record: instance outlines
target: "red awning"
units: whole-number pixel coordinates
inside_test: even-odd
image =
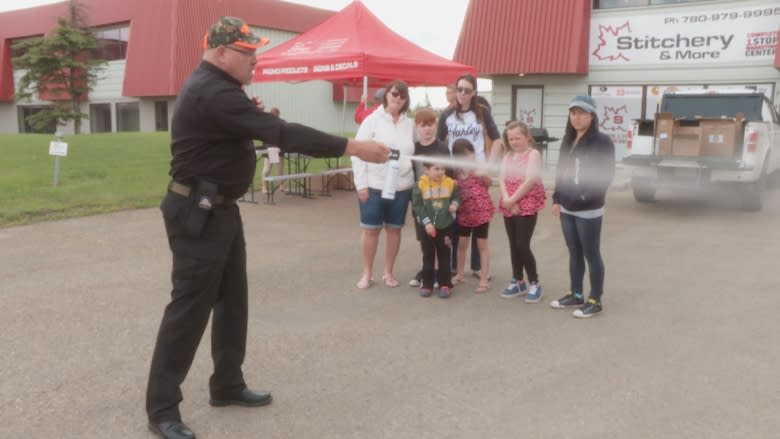
[[[341,11],[312,29],[258,56],[254,78],[254,82],[275,81],[303,81],[315,79],[359,83],[367,76],[373,85],[382,85],[394,79],[402,79],[410,85],[442,85],[454,83],[457,77],[465,73],[476,74],[475,69],[468,65],[453,62],[419,47],[390,30],[359,1],[355,1]]]
[[[589,27],[591,12],[591,0],[470,0],[453,60],[475,66],[481,74],[588,74]]]

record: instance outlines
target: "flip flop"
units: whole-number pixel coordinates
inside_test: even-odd
[[[357,288],[362,289],[366,289],[370,287],[373,283],[373,279],[368,278],[364,276],[356,283]]]
[[[490,284],[479,284],[479,286],[474,290],[476,294],[477,293],[483,293],[487,292],[490,288]]]
[[[398,287],[400,284],[392,275],[386,274],[382,276],[382,279],[387,287],[394,288]]]

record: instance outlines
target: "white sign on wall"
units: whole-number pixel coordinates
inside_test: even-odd
[[[780,6],[774,1],[765,5],[730,9],[718,9],[705,11],[646,15],[595,16],[591,19],[589,64],[594,66],[665,64],[723,63],[764,61],[770,64],[774,62],[780,24]]]
[[[633,119],[641,118],[643,86],[593,86],[590,91],[597,104],[597,113],[599,120],[599,131],[609,135],[614,144],[616,159],[622,159],[626,152],[627,133],[631,128]]]
[[[530,128],[539,127],[543,127],[543,115],[542,110],[543,88],[539,87],[523,87],[515,89],[515,97],[516,107],[514,120],[522,121]]]

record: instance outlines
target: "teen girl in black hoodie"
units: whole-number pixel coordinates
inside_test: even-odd
[[[606,192],[614,176],[615,162],[614,144],[608,136],[599,132],[595,101],[589,96],[578,95],[570,102],[568,120],[564,137],[562,141],[553,196],[553,214],[560,219],[565,240],[569,251],[570,293],[551,303],[552,308],[580,307],[573,312],[574,317],[587,318],[602,312],[601,297],[603,293],[604,275],[604,265],[600,252],[600,239]],[[591,290],[588,299],[584,299],[583,284],[586,259],[588,267]]]

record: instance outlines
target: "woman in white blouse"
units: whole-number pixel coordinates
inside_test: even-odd
[[[401,231],[406,218],[414,180],[411,161],[407,158],[400,158],[399,163],[399,172],[395,182],[395,199],[382,199],[382,192],[389,170],[389,164],[376,164],[366,162],[356,157],[352,157],[352,164],[360,211],[360,226],[362,230],[361,245],[363,260],[363,272],[356,286],[361,289],[370,287],[373,282],[373,264],[378,246],[380,232],[385,229],[385,254],[384,269],[382,279],[387,287],[396,287],[400,284],[393,275],[393,269],[400,245]],[[361,140],[370,139],[382,142],[406,157],[414,155],[414,122],[406,116],[409,106],[409,87],[402,81],[396,80],[386,87],[382,106],[369,115],[360,126],[355,138]]]

